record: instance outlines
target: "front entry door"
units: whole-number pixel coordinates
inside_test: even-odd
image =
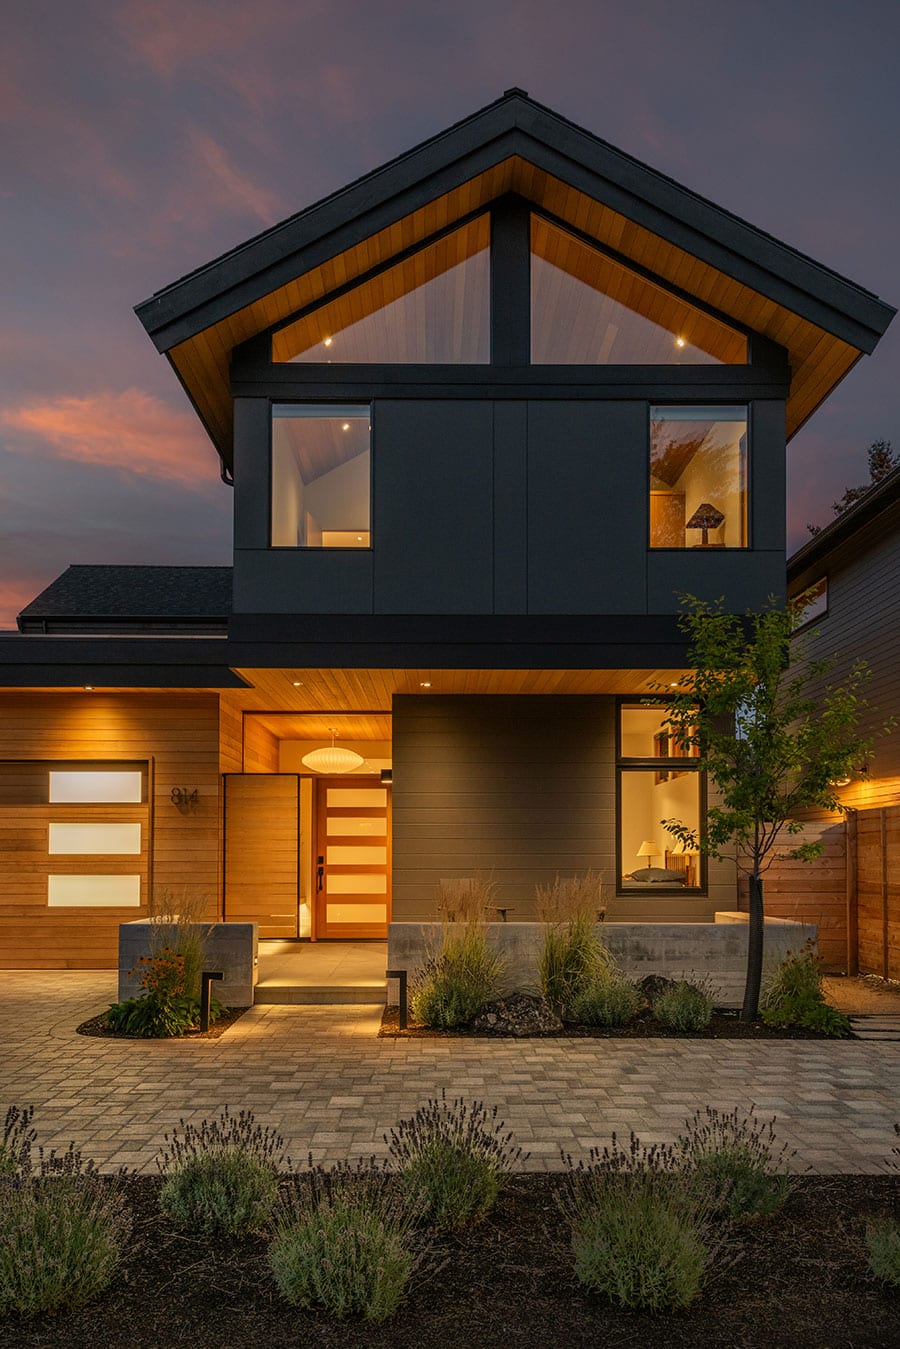
[[[317,804],[317,822],[314,867],[316,894],[316,937],[321,938],[386,938],[390,912],[390,789],[376,778],[321,778],[316,782]]]

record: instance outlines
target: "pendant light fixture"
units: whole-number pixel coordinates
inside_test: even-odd
[[[302,758],[302,764],[318,773],[337,775],[351,772],[365,763],[364,757],[349,749],[335,746],[334,742],[337,728],[329,728],[332,742],[330,747],[323,747],[312,751]]]

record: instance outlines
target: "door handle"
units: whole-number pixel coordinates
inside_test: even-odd
[[[316,874],[317,882],[316,886],[317,892],[321,892],[323,888],[324,866],[324,858],[318,856]]]

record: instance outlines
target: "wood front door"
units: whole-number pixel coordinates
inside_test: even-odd
[[[294,938],[298,937],[299,888],[299,777],[295,774],[226,774],[224,796],[224,916],[227,922],[258,922],[260,938]]]
[[[317,805],[316,843],[314,858],[317,938],[386,938],[391,902],[390,788],[375,778],[320,778],[316,783]]]

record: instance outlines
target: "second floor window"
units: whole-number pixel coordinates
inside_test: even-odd
[[[747,441],[748,413],[747,406],[655,406],[650,409],[650,548],[746,548],[748,544]]]
[[[371,483],[371,414],[369,405],[336,406],[332,405],[277,404],[272,407],[271,539],[272,547],[339,548],[366,548],[370,547]]]

